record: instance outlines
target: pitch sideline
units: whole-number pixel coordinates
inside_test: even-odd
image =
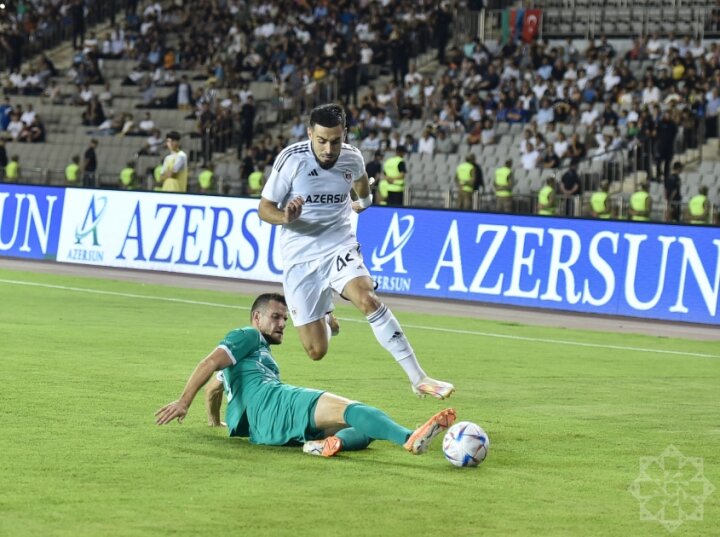
[[[538,343],[558,344],[591,348],[640,352],[706,358],[720,358],[718,355],[680,351],[645,348],[580,342],[576,341],[528,337],[449,328],[418,325],[403,323],[405,327],[410,328],[463,335],[486,337]],[[20,285],[53,289],[68,291],[128,298],[160,301],[248,311],[250,308],[243,306],[176,298],[107,291],[89,288],[83,288],[16,280],[0,279],[0,283],[11,285]],[[364,320],[338,317],[342,321],[347,322],[364,323]]]

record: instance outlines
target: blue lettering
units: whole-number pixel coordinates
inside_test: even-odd
[[[200,206],[183,205],[185,212],[185,218],[181,246],[181,250],[179,258],[176,263],[180,264],[195,265],[200,265],[200,258],[201,254],[199,254],[195,260],[188,260],[186,257],[187,246],[189,237],[192,237],[194,245],[197,245],[197,235],[198,227],[197,223],[192,231],[189,229],[191,216],[194,210],[199,210],[204,217],[204,207]]]
[[[259,246],[256,240],[247,227],[247,223],[248,217],[252,214],[257,215],[258,211],[254,209],[245,213],[241,223],[241,231],[244,238],[249,242],[253,252],[253,258],[251,263],[247,266],[243,266],[240,259],[240,252],[239,250],[236,256],[236,267],[242,270],[247,271],[251,270],[257,263],[259,255]]]
[[[171,260],[174,248],[171,246],[168,256],[164,258],[157,257],[158,251],[166,234],[174,215],[177,210],[177,205],[158,204],[155,216],[157,217],[160,210],[163,209],[169,209],[168,217],[165,222],[155,245],[152,251],[149,259],[150,261],[167,262]]]
[[[119,255],[115,258],[125,260],[124,251],[125,246],[129,239],[137,241],[137,253],[134,261],[147,261],[144,255],[144,251],[142,239],[142,228],[140,207],[140,203],[138,202],[134,210],[130,223],[126,232],[124,240]],[[135,234],[131,235],[131,230],[134,230]]]
[[[231,268],[232,264],[229,260],[229,252],[227,244],[225,240],[232,230],[233,224],[233,219],[232,212],[226,208],[211,207],[213,214],[213,224],[209,244],[209,250],[207,262],[202,266],[217,268],[217,264],[214,262],[216,241],[221,244],[222,252],[222,260],[223,268],[227,270]],[[228,223],[222,234],[218,232],[219,226],[220,214],[226,214]]]
[[[274,274],[278,275],[282,274],[282,270],[275,266],[273,260],[273,253],[275,249],[275,245],[276,229],[280,226],[272,226],[270,233],[269,245],[268,252],[268,267],[270,271]]]

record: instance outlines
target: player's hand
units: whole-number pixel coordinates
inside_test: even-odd
[[[367,209],[367,207],[364,208],[360,206],[360,205],[357,201],[353,201],[351,205],[353,211],[357,213],[360,213]]]
[[[286,224],[294,221],[298,219],[302,212],[302,207],[304,204],[304,199],[299,196],[289,202],[285,208],[285,222]]]
[[[163,407],[155,413],[156,421],[156,425],[163,425],[177,419],[180,424],[188,412],[188,407],[182,402],[178,400],[171,403]]]

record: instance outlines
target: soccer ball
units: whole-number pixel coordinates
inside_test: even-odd
[[[443,452],[447,460],[455,466],[460,467],[471,467],[478,466],[487,456],[490,444],[489,438],[485,431],[478,425],[474,423],[466,421],[462,421],[455,424],[449,428],[444,437],[443,444]]]

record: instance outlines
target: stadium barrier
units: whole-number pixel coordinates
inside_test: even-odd
[[[463,300],[538,308],[720,325],[717,300],[720,294],[720,232],[718,227],[676,225],[417,209],[373,207],[354,220],[367,265],[382,292],[413,296]],[[279,282],[282,270],[281,254],[277,246],[278,228],[259,220],[256,200],[224,197],[56,188],[1,184],[0,189],[0,255],[75,263]]]

